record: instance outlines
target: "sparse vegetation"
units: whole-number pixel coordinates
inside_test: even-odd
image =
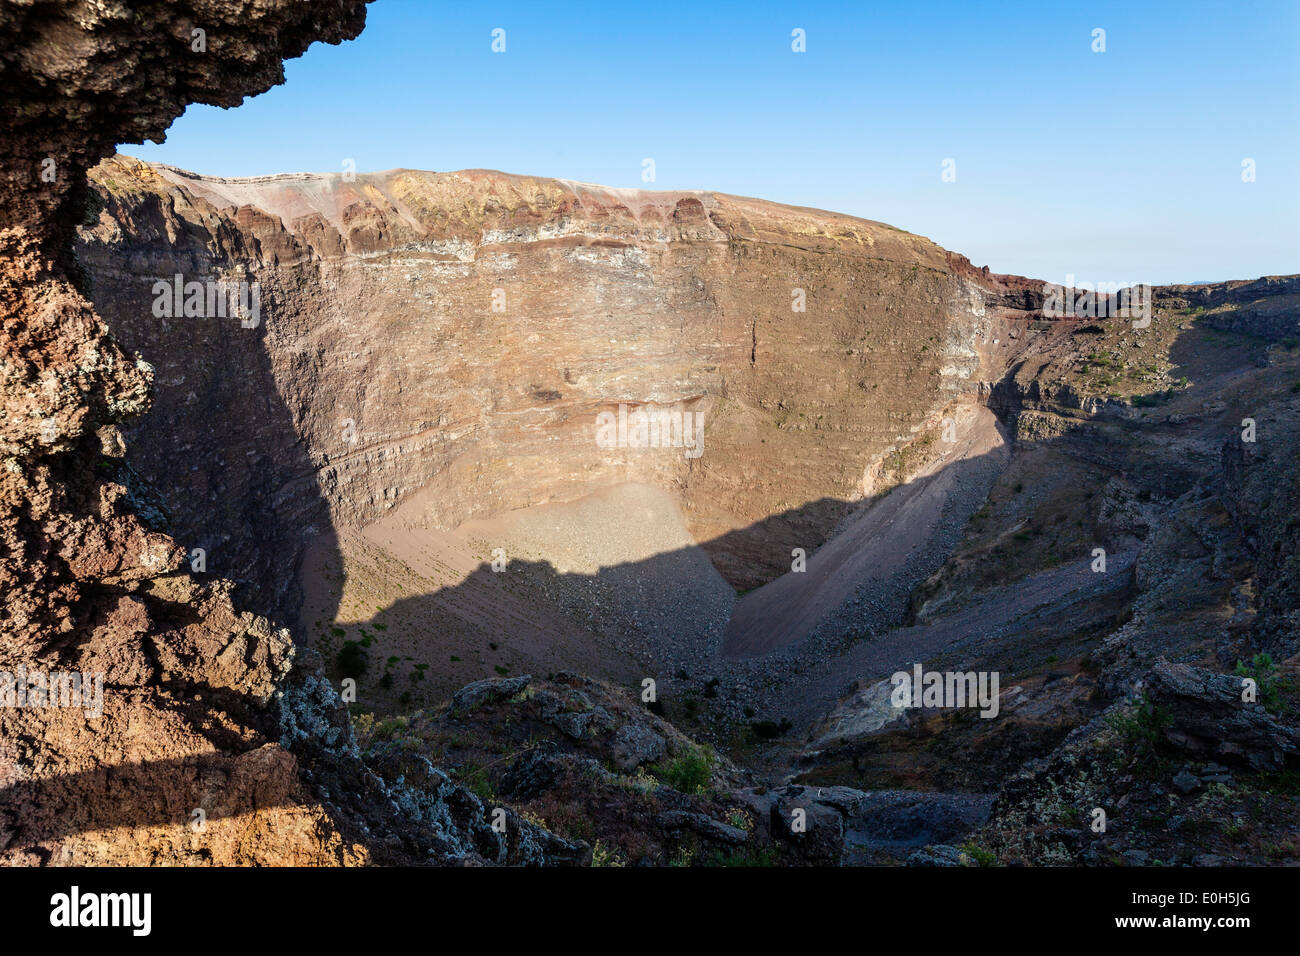
[[[1290,682],[1285,679],[1270,655],[1266,652],[1259,652],[1249,663],[1238,661],[1233,673],[1238,676],[1255,681],[1259,701],[1268,712],[1278,715],[1285,713],[1290,708],[1286,693],[1292,690]]]
[[[359,641],[345,641],[336,658],[336,666],[341,677],[359,679],[367,670],[368,662],[368,656]]]
[[[961,851],[977,865],[982,867],[986,867],[995,865],[997,861],[997,857],[995,853],[974,843],[968,842],[961,846]]]
[[[767,846],[767,848],[743,848],[725,854],[721,851],[716,851],[709,864],[713,866],[726,867],[774,867],[777,862],[775,850]]]
[[[1144,696],[1131,712],[1113,714],[1108,720],[1111,727],[1117,731],[1122,745],[1122,751],[1118,756],[1141,762],[1148,762],[1154,759],[1165,729],[1170,724],[1170,716],[1164,709],[1153,704]]]
[[[670,761],[657,765],[653,769],[658,778],[675,789],[688,794],[703,793],[710,783],[715,758],[711,748],[706,744],[686,751]]]

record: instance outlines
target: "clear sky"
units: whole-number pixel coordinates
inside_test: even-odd
[[[919,233],[992,269],[1056,281],[1151,282],[1201,281],[1300,272],[1300,1],[1071,2],[786,2],[542,2],[443,3],[432,0],[376,0],[359,39],[339,46],[318,45],[285,66],[288,82],[229,111],[194,105],[171,127],[165,145],[123,145],[121,151],[204,173],[229,176],[340,169],[349,157],[361,172],[399,167],[440,170],[482,167],[620,186],[716,190],[855,214]],[[791,51],[795,28],[806,31],[806,53]],[[491,51],[495,28],[505,29],[505,53]],[[655,183],[641,181],[645,158],[655,160]],[[1255,182],[1242,182],[1245,159],[1254,160]],[[1105,52],[1093,52],[1096,28],[1105,29]],[[942,181],[945,159],[952,159],[955,181]]]

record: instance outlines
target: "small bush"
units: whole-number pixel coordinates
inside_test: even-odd
[[[722,867],[772,867],[776,865],[776,854],[773,848],[743,848],[724,854],[721,850],[715,851],[713,857],[708,865]]]
[[[336,657],[336,665],[341,676],[345,678],[358,678],[364,674],[368,664],[368,657],[365,651],[357,641],[346,641]]]
[[[621,867],[625,865],[617,851],[605,846],[600,840],[596,840],[593,847],[592,862],[592,867]]]
[[[993,866],[997,861],[996,853],[972,843],[966,843],[960,849],[977,865],[983,867]]]
[[[1163,739],[1163,732],[1172,719],[1165,709],[1151,703],[1148,698],[1144,697],[1130,714],[1114,714],[1107,720],[1118,733],[1123,744],[1123,749],[1129,756],[1145,761],[1155,757],[1158,746]]]
[[[753,825],[753,821],[748,813],[740,809],[732,809],[728,815],[726,823],[731,826],[744,831],[749,831]]]
[[[1282,714],[1289,708],[1283,692],[1289,687],[1268,652],[1257,653],[1249,664],[1239,660],[1233,672],[1236,676],[1254,679],[1257,688],[1258,700],[1268,712],[1278,715]]]
[[[400,735],[409,726],[410,720],[406,715],[381,719],[373,725],[372,738],[376,741],[390,740]]]
[[[706,748],[693,748],[667,763],[659,765],[655,768],[656,774],[661,780],[675,789],[688,794],[701,793],[706,789],[710,781],[714,758],[710,750]]]
[[[758,721],[751,723],[750,727],[755,737],[761,740],[771,740],[783,735],[792,729],[793,725],[788,719],[784,718],[779,723],[769,720]]]
[[[1260,774],[1257,783],[1258,788],[1265,792],[1283,795],[1300,796],[1300,771],[1285,769],[1284,770]]]
[[[462,784],[484,801],[495,801],[495,794],[490,780],[485,769],[473,764],[467,764],[455,773]]]

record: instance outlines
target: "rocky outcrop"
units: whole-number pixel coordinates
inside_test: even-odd
[[[1161,661],[1153,668],[1147,686],[1147,696],[1152,706],[1162,708],[1165,724],[1162,729],[1165,737],[1171,744],[1192,756],[1244,763],[1256,771],[1279,771],[1290,762],[1300,761],[1300,729],[1284,724],[1258,700],[1259,689],[1240,676],[1217,674],[1187,665]]]
[[[1161,291],[1169,306],[1196,313],[1201,321],[1214,328],[1264,337],[1274,340],[1300,340],[1300,276],[1266,276],[1259,279],[1163,287]]]
[[[1236,434],[1222,443],[1221,458],[1223,473],[1222,496],[1257,570],[1254,625],[1259,645],[1280,659],[1300,652],[1300,517],[1300,434],[1296,427],[1297,414],[1285,407],[1267,406],[1252,411],[1258,441],[1244,442]]]
[[[407,755],[419,761],[434,760],[487,799],[504,801],[568,837],[591,844],[598,864],[843,865],[899,862],[925,842],[961,838],[985,822],[992,798],[980,795],[861,791],[846,787],[762,786],[725,758],[694,741],[613,686],[572,675],[555,675],[553,680],[528,676],[471,684],[447,707],[384,721],[362,718],[362,745],[371,764],[375,754]]]
[[[17,863],[216,863],[337,864],[371,860],[547,862],[572,858],[574,848],[521,821],[499,837],[472,796],[445,781],[426,790],[384,782],[358,761],[343,711],[307,656],[297,662],[287,632],[261,617],[234,609],[229,582],[191,577],[187,551],[169,537],[165,507],[125,462],[120,423],[148,409],[153,368],[118,345],[81,291],[83,277],[70,252],[76,228],[93,208],[85,172],[121,142],[158,138],[191,101],[230,107],[282,80],[282,59],[299,55],[314,41],[338,42],[356,35],[365,21],[363,2],[91,3],[72,0],[0,6],[0,55],[5,81],[0,100],[0,209],[0,354],[4,360],[0,392],[0,517],[0,668],[34,692],[0,709],[0,859]]]

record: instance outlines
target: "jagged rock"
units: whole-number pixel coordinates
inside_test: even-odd
[[[1202,784],[1201,779],[1184,768],[1175,775],[1172,781],[1173,786],[1185,794],[1189,794],[1200,788]]]
[[[774,792],[770,810],[770,825],[773,836],[794,845],[801,857],[814,862],[838,866],[842,861],[845,851],[846,829],[844,812],[839,805],[818,799],[818,789],[794,785]]]
[[[529,684],[531,676],[526,675],[518,677],[477,681],[467,685],[453,696],[453,706],[460,710],[470,710],[487,703],[492,703],[511,698],[523,691]]]
[[[587,736],[602,736],[613,730],[617,722],[614,716],[603,706],[594,704],[588,695],[576,687],[563,686],[561,690],[537,689],[532,692],[532,701],[538,710],[541,719],[574,740],[580,740]]]
[[[1209,763],[1201,770],[1200,779],[1204,784],[1220,784],[1232,786],[1235,781],[1230,769],[1216,763]]]
[[[957,867],[966,865],[966,860],[963,853],[956,847],[948,845],[939,844],[922,848],[916,851],[908,857],[906,862],[908,866],[929,867]]]
[[[1285,726],[1259,703],[1246,703],[1242,701],[1243,682],[1241,677],[1214,673],[1186,664],[1177,664],[1161,661],[1153,668],[1146,688],[1152,703],[1167,709],[1170,719],[1165,735],[1170,742],[1184,751],[1248,765],[1254,770],[1277,770],[1300,755],[1300,734],[1295,727]]]
[[[555,788],[565,774],[573,772],[589,774],[599,778],[609,778],[609,773],[594,760],[561,753],[554,743],[548,741],[520,754],[502,774],[499,786],[502,795],[516,800],[525,801],[533,799]]]
[[[748,840],[748,835],[745,831],[699,813],[679,811],[666,811],[658,815],[657,823],[669,830],[689,829],[710,840],[731,845],[742,845]]]
[[[836,709],[827,717],[823,725],[824,730],[813,746],[824,745],[843,738],[868,735],[895,724],[906,726],[915,711],[894,706],[890,699],[894,684],[888,679],[884,679],[856,689],[837,705]]]
[[[549,748],[534,748],[516,757],[503,773],[498,788],[503,797],[516,800],[530,800],[553,788],[568,768],[568,762],[561,759],[554,753],[552,744]]]
[[[78,224],[99,212],[87,189],[85,171],[121,143],[157,139],[190,102],[230,106],[283,80],[282,63],[315,41],[338,42],[360,32],[366,10],[362,0],[235,0],[221,5],[52,2],[0,5],[0,58],[6,65],[4,136],[0,138],[0,347],[6,370],[0,385],[0,567],[0,664],[102,673],[111,683],[98,717],[65,708],[0,710],[0,859],[8,863],[302,865],[378,862],[583,862],[586,850],[513,817],[504,836],[494,833],[476,799],[429,767],[387,784],[361,761],[341,703],[311,651],[297,656],[285,628],[236,606],[231,583],[191,575],[161,499],[121,458],[130,448],[117,424],[149,408],[153,368],[121,347],[69,277],[87,283],[70,247]],[[191,56],[188,39],[194,22],[202,22],[210,44],[203,56]],[[57,174],[46,182],[33,179],[33,164],[48,156]],[[290,581],[280,554],[265,581]],[[187,514],[209,495],[186,496]]]
[[[861,846],[905,846],[964,837],[987,821],[993,800],[991,795],[948,794],[901,791],[874,791],[860,795],[850,806],[848,820],[851,841]]]
[[[638,723],[628,722],[618,728],[611,746],[611,755],[618,769],[629,774],[642,764],[653,763],[663,759],[667,751],[667,746],[663,737],[650,728]]]

